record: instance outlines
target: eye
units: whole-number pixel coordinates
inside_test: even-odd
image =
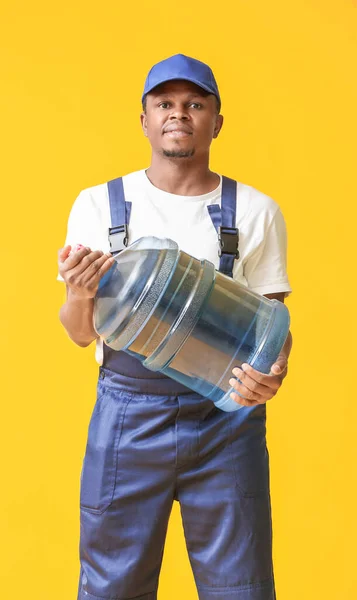
[[[191,102],[190,105],[190,107],[197,109],[201,109],[202,108],[202,104],[195,102]]]
[[[170,106],[169,102],[165,101],[159,103],[159,107],[165,109],[169,108],[169,104]]]

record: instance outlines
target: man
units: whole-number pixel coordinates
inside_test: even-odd
[[[123,352],[115,352],[100,341],[93,326],[93,303],[100,278],[110,269],[114,260],[111,251],[118,250],[118,234],[132,242],[145,235],[171,238],[186,252],[199,258],[206,258],[227,274],[259,293],[283,301],[290,289],[285,266],[286,238],[284,221],[279,208],[273,200],[248,185],[234,183],[234,223],[227,227],[223,215],[226,200],[225,179],[208,168],[211,141],[218,136],[223,124],[219,91],[211,69],[200,61],[177,54],[155,65],[147,77],[143,97],[142,128],[152,147],[152,159],[149,169],[132,173],[113,183],[103,184],[81,192],[74,205],[69,219],[66,245],[59,253],[59,272],[67,287],[67,301],[61,309],[60,318],[71,339],[80,346],[87,346],[95,339],[100,370],[97,399],[90,425],[81,481],[81,572],[78,600],[155,600],[166,531],[173,500],[180,501],[186,540],[200,600],[273,600],[275,596],[271,549],[271,528],[268,461],[265,438],[265,403],[276,394],[286,373],[291,344],[290,334],[281,354],[267,376],[246,365],[237,366],[232,372],[233,399],[245,407],[231,414],[215,409],[213,403],[163,375],[146,370],[139,361]],[[116,201],[125,212],[125,224],[113,222]],[[113,198],[113,186],[121,185],[121,197]],[[78,251],[70,252],[76,242],[83,245]]]

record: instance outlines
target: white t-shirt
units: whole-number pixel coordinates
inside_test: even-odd
[[[155,187],[148,178],[144,169],[129,174],[123,177],[125,200],[132,203],[129,227],[129,244],[144,236],[155,236],[161,238],[169,238],[175,241],[181,250],[199,259],[208,259],[219,269],[218,237],[207,208],[208,205],[221,204],[221,183],[214,191],[198,196],[182,196],[169,193]],[[236,225],[239,230],[239,248],[240,258],[234,261],[233,278],[261,295],[282,292],[287,294],[291,292],[286,270],[286,229],[284,219],[279,207],[271,198],[248,185],[238,183],[237,190]],[[105,183],[81,191],[74,203],[69,218],[65,245],[74,245],[78,243],[103,252],[109,252],[108,228],[112,226],[111,221],[107,185]],[[96,356],[98,363],[102,364],[102,341],[97,339]]]

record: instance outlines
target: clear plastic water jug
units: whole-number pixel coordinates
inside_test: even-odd
[[[214,265],[206,260],[199,260],[179,250],[178,246],[173,240],[143,237],[116,256],[115,264],[101,279],[94,304],[94,325],[97,332],[108,346],[115,350],[124,350],[141,361],[146,368],[163,373],[198,393],[212,400],[217,407],[225,411],[233,411],[242,407],[229,397],[233,389],[229,384],[233,367],[247,363],[263,373],[269,372],[285,341],[289,330],[289,314],[287,308],[280,302],[263,297],[215,270]]]

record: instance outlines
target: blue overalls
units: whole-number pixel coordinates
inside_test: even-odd
[[[81,480],[81,524],[80,551],[81,569],[78,600],[155,600],[168,522],[174,499],[180,502],[185,538],[200,600],[275,600],[272,558],[272,540],[269,483],[269,462],[266,444],[266,407],[262,405],[229,413],[221,411],[210,401],[161,374],[146,370],[139,361],[123,352],[116,352],[104,344],[104,357],[98,380],[97,399],[89,426],[88,439]],[[236,182],[223,177],[221,209],[218,205],[208,207],[220,241],[220,270],[231,276],[238,246],[238,232],[235,228],[236,200]],[[125,201],[122,181],[120,177],[108,183],[112,223],[109,233],[113,255],[127,245],[130,204]]]

